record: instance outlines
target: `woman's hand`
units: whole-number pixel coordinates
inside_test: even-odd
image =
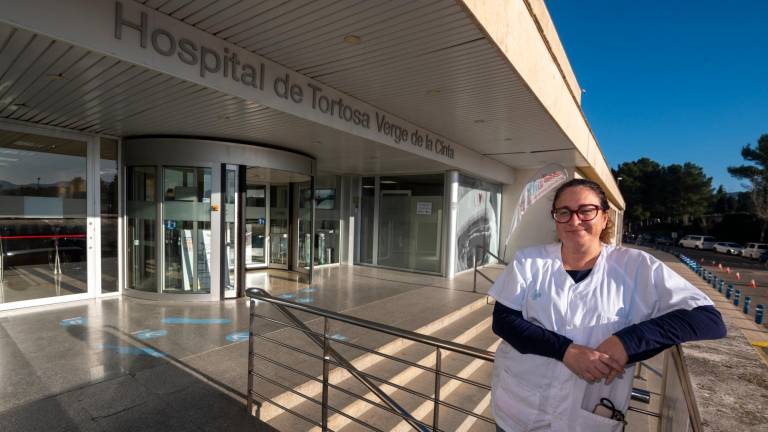
[[[603,341],[595,350],[608,355],[621,366],[621,372],[613,371],[606,377],[606,384],[610,384],[612,380],[621,374],[628,360],[628,356],[622,342],[620,340],[617,336],[613,335]]]
[[[563,363],[575,374],[581,378],[589,382],[594,382],[606,377],[615,376],[623,373],[623,364],[627,362],[620,363],[608,354],[585,346],[572,343],[567,349],[563,358]]]

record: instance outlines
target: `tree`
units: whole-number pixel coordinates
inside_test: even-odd
[[[641,158],[636,161],[623,163],[613,172],[615,177],[622,177],[619,186],[627,204],[625,215],[625,223],[629,226],[636,225],[645,226],[659,222],[670,223],[680,223],[683,219],[701,217],[709,210],[712,200],[711,177],[707,177],[701,167],[689,162],[664,166],[648,158]]]
[[[734,177],[750,182],[747,186],[750,190],[750,196],[753,206],[753,211],[755,215],[761,222],[760,235],[760,240],[764,242],[766,228],[768,225],[768,134],[764,134],[759,137],[756,145],[754,148],[749,144],[745,145],[741,151],[742,157],[752,164],[728,167],[728,172]]]

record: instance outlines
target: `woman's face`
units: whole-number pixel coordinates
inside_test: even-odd
[[[565,223],[555,223],[558,236],[565,246],[587,246],[599,244],[600,235],[607,223],[607,215],[603,210],[598,210],[597,216],[590,221],[582,221],[577,214],[572,214],[570,220]],[[585,187],[578,186],[566,189],[562,191],[553,208],[557,209],[565,207],[571,210],[577,210],[579,206],[588,205],[595,205],[600,207],[600,200],[597,194],[590,189]]]

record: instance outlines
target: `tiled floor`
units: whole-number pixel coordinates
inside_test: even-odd
[[[245,390],[247,347],[241,338],[248,327],[248,302],[242,299],[211,303],[162,302],[120,297],[0,313],[0,430],[221,430],[254,429],[254,420],[246,415],[242,402]],[[357,266],[339,266],[317,269],[312,289],[298,282],[295,274],[281,271],[259,272],[248,275],[247,285],[265,288],[270,294],[324,308],[354,314],[357,309],[373,310],[377,320],[415,328],[432,319],[428,312],[416,318],[398,305],[398,300],[382,303],[393,309],[377,311],[371,304],[406,294],[401,301],[413,301],[413,295],[423,296],[451,307],[477,299],[479,294],[472,293],[472,275],[468,272],[452,280],[439,277]],[[264,314],[278,316],[270,305],[262,303],[258,306]],[[479,280],[479,291],[487,291],[488,283]]]

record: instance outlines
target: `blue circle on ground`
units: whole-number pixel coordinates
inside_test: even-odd
[[[146,329],[138,331],[132,333],[135,337],[141,340],[145,340],[152,339],[165,336],[167,335],[167,330],[163,329],[151,330],[153,329]]]
[[[296,297],[296,294],[290,293],[286,293],[278,296],[279,298],[284,299],[291,299]]]
[[[79,317],[75,317],[61,320],[60,322],[60,326],[66,327],[73,326],[79,326],[86,325],[87,323],[87,318],[81,316]]]
[[[247,341],[249,338],[249,331],[240,331],[236,332],[233,332],[226,335],[226,340],[230,342],[236,343],[237,342]]]
[[[302,297],[304,298],[300,298],[296,299],[296,302],[301,303],[305,303],[303,304],[309,303],[313,303],[314,301],[314,299],[310,297]]]

